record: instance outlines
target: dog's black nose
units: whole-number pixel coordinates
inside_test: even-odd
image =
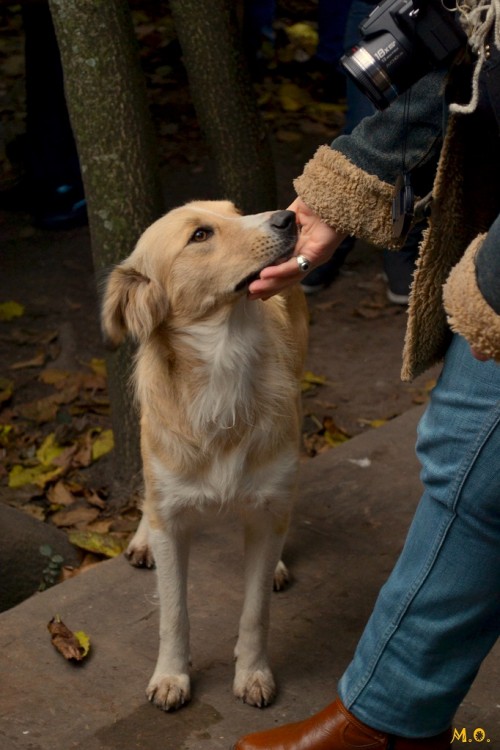
[[[270,219],[270,223],[272,227],[283,230],[289,228],[293,224],[295,224],[295,212],[288,210],[282,210],[274,212]]]

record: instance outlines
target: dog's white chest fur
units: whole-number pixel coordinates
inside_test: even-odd
[[[198,459],[180,469],[172,470],[159,455],[154,457],[151,466],[162,499],[160,507],[184,506],[200,508],[216,504],[225,505],[237,501],[261,505],[270,497],[277,498],[293,479],[297,463],[296,446],[287,441],[282,450],[273,451],[277,419],[286,419],[283,402],[285,397],[288,407],[297,383],[289,381],[284,372],[273,382],[266,371],[274,355],[266,350],[273,345],[267,338],[267,333],[259,304],[241,300],[228,317],[190,325],[181,332],[180,339],[194,354],[197,363],[192,374],[199,378],[200,386],[190,401],[184,405],[185,432],[196,437]],[[248,460],[258,449],[264,453],[268,441],[269,449],[265,462],[256,463]],[[172,435],[165,434],[163,443],[166,453],[171,449]]]
[[[209,432],[234,428],[237,420],[246,420],[251,428],[254,417],[255,382],[258,375],[259,365],[263,360],[265,339],[262,328],[263,324],[257,304],[249,304],[242,300],[234,309],[228,318],[217,321],[209,321],[188,326],[182,335],[200,360],[199,370],[204,383],[188,411],[189,420],[195,432]]]

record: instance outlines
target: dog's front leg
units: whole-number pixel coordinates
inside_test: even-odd
[[[268,661],[267,650],[267,641],[269,622],[270,599],[273,587],[273,575],[280,558],[288,526],[288,517],[278,517],[265,510],[254,510],[245,517],[245,597],[240,623],[238,640],[235,648],[236,668],[233,689],[235,695],[250,705],[261,707],[268,705],[275,699],[276,687]]]
[[[162,523],[162,528],[150,528],[150,539],[156,565],[160,606],[160,641],[158,658],[155,670],[147,689],[147,695],[150,700],[165,711],[177,709],[190,699],[189,656],[189,623],[187,607],[187,575],[190,540],[190,529],[177,519],[167,523]]]

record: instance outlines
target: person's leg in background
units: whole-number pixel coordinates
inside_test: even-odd
[[[344,36],[351,0],[318,0],[318,45],[314,61],[318,70],[322,75],[322,79],[316,88],[316,96],[322,100],[336,102],[346,97],[346,78],[339,66],[340,59],[344,53]]]
[[[266,69],[267,63],[263,54],[262,49],[265,41],[274,46],[275,34],[273,27],[276,11],[276,4],[275,0],[245,0],[243,4],[243,27],[244,31],[243,42],[245,50],[252,74],[258,78],[262,72],[261,67]]]
[[[65,100],[62,67],[48,2],[27,2],[22,5],[23,22],[25,35],[26,105],[26,190],[28,207],[36,224],[44,228],[56,229],[79,225],[86,222],[86,207],[78,157]]]

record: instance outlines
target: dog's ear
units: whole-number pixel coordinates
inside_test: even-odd
[[[144,341],[166,316],[168,308],[167,298],[164,290],[158,283],[129,266],[120,265],[116,267],[109,276],[106,284],[101,315],[102,327],[106,344],[114,349],[121,344],[128,332],[136,341]]]

